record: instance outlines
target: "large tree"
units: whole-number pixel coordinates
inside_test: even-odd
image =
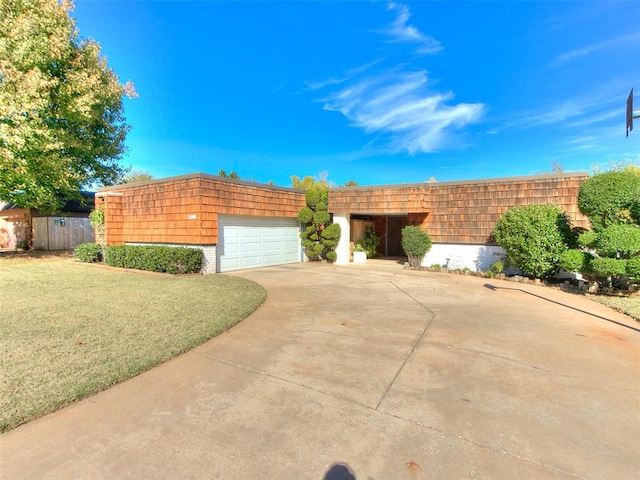
[[[125,138],[129,129],[123,114],[123,96],[136,96],[132,83],[122,84],[101,53],[96,41],[82,39],[70,15],[74,4],[68,0],[0,0],[0,199],[50,213],[58,210],[81,189],[93,184],[111,184],[126,172],[119,162],[125,150]]]

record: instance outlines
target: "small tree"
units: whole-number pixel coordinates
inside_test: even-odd
[[[337,256],[334,250],[337,246],[341,235],[340,226],[336,224],[331,224],[331,218],[328,212],[328,188],[325,183],[318,182],[311,185],[306,189],[305,197],[307,205],[300,210],[297,217],[300,222],[306,225],[305,231],[300,234],[302,241],[302,245],[309,260],[316,261],[323,259],[332,262],[336,260]]]
[[[423,230],[418,226],[408,226],[402,229],[402,237],[401,244],[404,251],[408,258],[410,267],[415,268],[420,266],[425,255],[430,249],[432,245],[431,239],[427,232]]]
[[[574,236],[568,216],[559,207],[552,205],[528,205],[513,208],[504,213],[497,223],[494,232],[494,236],[498,244],[503,247],[506,252],[509,264],[521,270],[524,274],[537,278],[547,278],[558,272],[560,255],[574,243]]]

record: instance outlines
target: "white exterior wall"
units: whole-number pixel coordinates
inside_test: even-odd
[[[335,250],[337,254],[337,259],[335,264],[340,265],[348,265],[350,260],[350,213],[334,213],[333,218],[333,222],[339,225],[341,230],[341,234],[338,246]]]
[[[501,246],[487,245],[440,244],[434,244],[423,260],[422,266],[427,267],[434,265],[448,266],[451,269],[462,269],[466,267],[473,271],[485,271],[495,262],[502,259],[505,253]]]
[[[200,273],[203,274],[212,274],[216,273],[216,246],[214,245],[206,246],[171,244],[144,243],[126,242],[125,245],[142,246],[159,246],[180,247],[201,249],[203,252],[203,261]]]

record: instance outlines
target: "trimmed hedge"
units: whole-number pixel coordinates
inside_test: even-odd
[[[197,248],[157,246],[113,245],[106,248],[105,255],[105,263],[111,266],[174,274],[197,273],[201,271],[203,259],[203,251]]]
[[[591,263],[591,269],[596,276],[605,277],[624,275],[626,271],[626,260],[621,259],[607,258],[594,258]]]
[[[599,254],[605,257],[616,258],[628,258],[636,253],[640,252],[640,227],[634,225],[622,224],[620,225],[613,225],[603,229],[597,237],[596,246]]]
[[[640,256],[636,256],[628,260],[626,264],[626,273],[628,276],[640,281]]]
[[[98,262],[102,260],[102,250],[99,244],[93,243],[83,243],[76,246],[74,250],[74,255],[79,262],[89,263]]]

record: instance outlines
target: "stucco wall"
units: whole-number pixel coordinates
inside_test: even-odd
[[[451,244],[433,244],[431,249],[424,258],[422,262],[422,266],[427,267],[435,265],[446,266],[451,269],[462,269],[467,268],[473,271],[485,271],[495,262],[502,259],[505,254],[504,250],[499,246],[495,245],[473,245]]]

